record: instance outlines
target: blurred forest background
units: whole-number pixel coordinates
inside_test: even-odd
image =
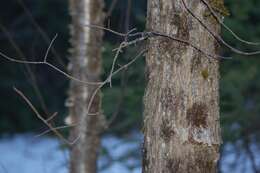
[[[49,61],[65,71],[69,55],[68,51],[70,47],[69,40],[69,31],[70,17],[68,13],[68,2],[64,0],[10,0],[1,2],[0,11],[0,51],[12,57],[23,58],[30,60],[41,61],[52,38],[58,32],[58,37],[49,55]],[[52,69],[46,66],[22,65],[9,62],[4,59],[0,59],[0,134],[12,134],[26,132],[42,133],[46,128],[43,124],[13,90],[14,85],[29,97],[40,112],[50,114],[56,111],[60,113],[56,119],[56,125],[62,125],[67,114],[65,105],[69,80]],[[258,166],[250,147],[252,143],[260,148],[260,69],[260,55],[247,57],[234,54],[223,48],[221,53],[226,56],[233,56],[232,60],[221,61],[221,81],[220,100],[223,146],[230,144],[234,145],[238,154],[244,151],[249,155],[253,165]],[[145,83],[145,69],[144,58],[134,65],[113,79],[113,88],[106,86],[103,90],[103,111],[108,118],[117,115],[107,133],[112,133],[118,135],[123,135],[142,128],[142,100]],[[226,6],[229,12],[229,16],[225,17],[225,23],[244,39],[260,43],[260,0],[225,0]],[[105,11],[111,13],[105,24],[116,31],[125,32],[128,5],[127,1],[119,0],[113,7],[112,0],[106,0]],[[145,28],[146,0],[132,0],[129,21],[129,28],[136,28],[141,31]],[[114,53],[112,49],[117,47],[121,40],[116,36],[106,32],[104,37],[105,43],[103,49],[103,78],[105,79],[113,60]],[[251,50],[260,49],[260,46],[256,47],[248,46],[235,40],[230,34],[223,29],[223,36],[225,40],[235,47],[245,50]],[[137,46],[129,49],[121,56],[119,61],[123,63],[133,57],[136,53]]]

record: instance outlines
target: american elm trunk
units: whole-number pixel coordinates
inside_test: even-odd
[[[103,123],[103,118],[101,112],[101,97],[99,92],[95,97],[89,112],[90,114],[97,113],[96,115],[88,115],[87,109],[92,95],[97,86],[93,85],[86,85],[73,81],[71,81],[69,92],[69,97],[67,106],[69,107],[69,119],[71,123],[79,123],[76,127],[71,129],[70,138],[74,139],[79,136],[80,137],[76,144],[72,146],[70,158],[70,173],[93,173],[97,172],[97,160],[100,143],[100,135]],[[94,82],[99,82],[99,79],[101,71],[101,54],[103,31],[86,27],[86,24],[94,24],[102,26],[104,18],[103,9],[103,0],[70,0],[69,3],[72,22],[70,26],[71,38],[70,42],[72,46],[70,50],[71,56],[68,68],[72,75],[80,80]]]
[[[146,58],[148,77],[148,82],[144,99],[145,110],[144,111],[144,135],[143,158],[143,173],[213,173],[217,172],[217,164],[219,157],[219,147],[221,143],[219,119],[219,61],[211,59],[189,46],[166,38],[157,37],[149,40],[148,46],[149,50]],[[148,0],[147,25],[147,30],[158,31],[176,37],[187,40],[210,54],[218,54],[218,44],[196,20],[191,15],[187,13],[181,0]],[[220,33],[220,26],[213,18],[209,16],[209,12],[203,4],[198,0],[185,0],[188,6],[212,31]],[[222,0],[215,0],[222,4]]]

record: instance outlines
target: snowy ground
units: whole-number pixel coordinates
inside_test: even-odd
[[[21,134],[19,135],[15,135],[11,137],[5,137],[0,140],[0,173],[46,173],[68,173],[68,151],[56,138],[46,137],[37,138],[32,134]],[[102,141],[103,150],[102,150],[105,154],[101,157],[99,161],[100,173],[141,173],[140,162],[136,157],[140,158],[140,143],[137,141],[141,141],[141,136],[135,135],[130,135],[127,140],[120,139],[113,136],[106,136]]]
[[[62,146],[57,139],[48,137],[35,138],[33,134],[20,134],[9,137],[4,137],[0,139],[0,173],[52,173],[68,173],[68,150]],[[107,136],[102,139],[103,153],[107,153],[100,158],[99,163],[100,173],[141,173],[140,162],[140,147],[141,135],[131,135],[124,139],[113,136]],[[240,152],[239,159],[235,151],[234,153],[235,148],[231,145],[227,145],[225,148],[224,156],[221,162],[222,166],[221,166],[223,173],[228,173],[232,172],[237,173],[253,173],[251,163],[245,153]],[[252,146],[254,151],[258,165],[260,164],[260,154],[259,150],[256,146]],[[232,164],[237,163],[239,164]]]

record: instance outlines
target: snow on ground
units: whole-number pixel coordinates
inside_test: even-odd
[[[68,172],[66,167],[67,163],[68,155],[68,151],[60,149],[58,140],[51,138],[46,137],[42,138],[36,138],[31,134],[24,134],[22,135],[17,135],[10,137],[5,138],[0,140],[0,173],[31,173],[35,172],[40,173],[54,173],[52,172],[61,173],[66,173]]]
[[[68,151],[56,138],[46,137],[41,137],[37,138],[32,134],[21,134],[10,137],[5,137],[0,139],[0,173],[46,173],[68,173],[68,161],[69,155]],[[140,162],[134,155],[140,151],[140,143],[137,141],[141,141],[141,136],[135,135],[131,135],[126,142],[125,140],[112,136],[106,136],[102,141],[102,145],[104,149],[108,152],[101,157],[98,164],[100,168],[100,173],[141,173]]]
[[[68,160],[69,154],[67,149],[63,147],[56,138],[44,137],[37,138],[32,134],[18,134],[11,137],[2,137],[0,140],[0,173],[53,173],[68,173]],[[102,144],[104,153],[99,160],[98,164],[100,169],[99,173],[141,173],[140,160],[141,135],[136,133],[125,138],[119,138],[111,135],[105,136],[102,140]],[[246,155],[242,150],[238,158],[237,152],[235,152],[235,147],[231,145],[227,145],[224,150],[224,156],[221,161],[221,168],[223,173],[228,173],[232,172],[237,173],[253,173],[251,163]],[[260,161],[260,154],[258,146],[252,146],[252,149],[256,157],[256,162],[259,167]]]
[[[225,145],[221,162],[221,168],[223,171],[223,173],[255,173],[255,172],[252,168],[252,161],[246,151],[242,149],[241,144],[242,146],[241,141],[238,141],[235,145],[227,144]],[[251,150],[254,157],[256,166],[257,166],[258,170],[260,169],[260,149],[258,145],[252,144],[250,147]],[[239,151],[239,152],[236,151],[240,150]]]

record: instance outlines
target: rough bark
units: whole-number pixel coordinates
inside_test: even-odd
[[[213,60],[187,45],[165,38],[154,38],[149,40],[149,51],[146,57],[148,76],[148,82],[144,99],[145,110],[144,111],[144,135],[143,158],[143,173],[216,173],[219,156],[219,147],[221,143],[219,119],[219,64],[218,60]],[[192,16],[188,14],[183,5],[181,0],[148,0],[147,26],[147,30],[157,31],[189,41],[210,54],[218,54],[218,44],[196,20]],[[207,8],[198,0],[189,0],[185,2],[191,10],[213,31],[220,32],[220,26],[210,17]],[[222,0],[214,0],[216,1],[223,2]]]
[[[70,138],[74,139],[79,136],[80,137],[76,144],[72,146],[70,160],[70,173],[95,173],[97,170],[97,160],[100,143],[100,135],[103,124],[103,116],[101,110],[101,96],[99,92],[94,99],[89,113],[93,115],[88,115],[88,106],[92,95],[97,86],[93,85],[86,85],[73,81],[71,81],[69,92],[69,97],[67,101],[67,105],[69,108],[69,117],[66,119],[70,121],[69,123],[79,123],[76,127],[71,129]],[[85,26],[85,24],[94,24],[102,26],[104,18],[103,9],[103,0],[70,0],[69,3],[72,20],[70,27],[71,37],[70,61],[68,68],[72,75],[84,81],[98,82],[101,71],[101,54],[103,31],[94,29]]]

